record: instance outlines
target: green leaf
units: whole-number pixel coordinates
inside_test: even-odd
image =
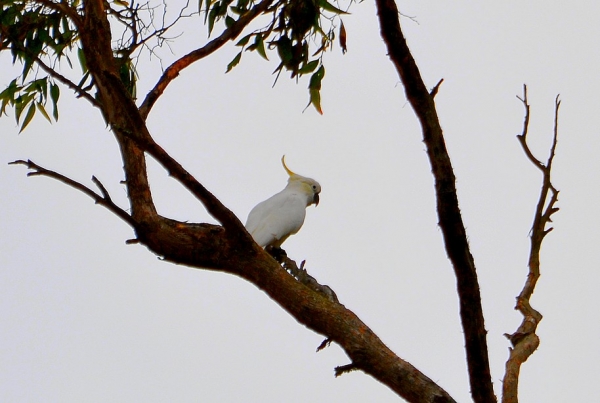
[[[266,54],[265,46],[264,45],[264,41],[262,37],[262,35],[256,35],[255,38],[255,43],[257,52],[266,60],[269,60]]]
[[[27,56],[25,56],[24,59],[24,65],[22,73],[22,79],[24,82],[29,72],[33,66],[33,60],[31,57]]]
[[[230,9],[234,9],[240,14],[244,13],[247,9],[248,4],[248,0],[238,0],[236,6],[231,6]]]
[[[318,7],[330,12],[332,12],[336,14],[343,14],[345,15],[350,14],[334,6],[326,0],[316,0],[316,3]]]
[[[88,71],[85,55],[82,48],[78,48],[77,54],[82,71],[82,73],[87,73]]]
[[[23,132],[23,131],[31,121],[33,118],[35,114],[36,108],[34,103],[32,103],[28,110],[20,130],[19,133]]]
[[[58,109],[57,105],[60,94],[60,91],[58,85],[56,84],[51,83],[50,88],[50,95],[52,100],[53,106],[53,116],[55,120],[58,120]]]
[[[225,23],[227,28],[229,28],[235,23],[235,19],[234,19],[230,16],[228,14],[225,18]]]
[[[309,85],[309,92],[310,96],[309,105],[312,104],[319,113],[323,114],[321,106],[321,99],[320,95],[321,83],[323,78],[325,74],[325,70],[323,64],[311,77]]]
[[[19,123],[21,115],[26,106],[30,103],[32,99],[32,95],[30,94],[26,94],[28,95],[22,95],[18,96],[15,100],[15,116],[17,123]]]
[[[15,96],[16,92],[22,88],[17,85],[17,79],[13,79],[9,85],[0,93],[0,98],[2,101],[2,105],[0,109],[0,116],[6,113],[6,107],[8,104],[13,105],[16,103]]]
[[[281,36],[277,42],[277,47],[278,53],[284,65],[288,66],[293,57],[292,47],[292,43],[290,39],[286,36]]]
[[[42,114],[50,123],[52,122],[49,115],[48,114],[45,109],[45,108],[42,103],[39,102],[35,104],[37,108]]]
[[[321,65],[321,66],[311,77],[309,85],[309,89],[313,89],[320,90],[321,86],[321,82],[325,74],[325,70],[323,65]]]
[[[226,72],[227,73],[233,69],[234,67],[238,65],[241,59],[242,53],[243,52],[241,52],[237,54],[232,61],[228,64]]]
[[[83,85],[89,77],[90,75],[89,71],[85,73],[80,81],[77,86],[80,87],[84,86]]]
[[[210,35],[214,26],[214,24],[218,16],[219,6],[218,4],[213,6],[213,7],[208,14],[208,33],[210,37]]]
[[[206,24],[208,17],[210,7],[212,3],[212,1],[210,0],[205,0],[205,8],[204,12],[205,14],[204,23]],[[202,0],[199,0],[199,9],[201,12],[202,8]]]
[[[321,106],[321,102],[320,91],[319,89],[309,89],[310,97],[309,105],[312,104],[318,112],[322,115],[323,113]]]
[[[235,46],[242,46],[242,47],[246,45],[249,41],[249,40],[253,34],[249,34],[247,35],[237,42]]]
[[[319,63],[319,60],[314,60],[312,61],[311,61],[302,67],[298,72],[300,75],[305,74],[307,74],[312,72],[315,70]]]

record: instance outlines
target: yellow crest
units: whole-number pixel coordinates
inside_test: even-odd
[[[296,174],[288,168],[285,162],[285,155],[283,155],[281,160],[284,168],[290,177],[295,176]]]

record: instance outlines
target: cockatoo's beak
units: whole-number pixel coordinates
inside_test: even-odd
[[[313,202],[315,205],[316,207],[319,203],[319,199],[320,201],[319,195],[320,194],[316,193],[313,198]]]

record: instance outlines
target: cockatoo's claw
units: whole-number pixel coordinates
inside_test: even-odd
[[[274,246],[267,246],[265,250],[272,256],[280,263],[282,263],[285,257],[287,257],[287,253],[282,248]]]

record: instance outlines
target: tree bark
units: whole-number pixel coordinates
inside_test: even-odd
[[[351,364],[338,368],[338,373],[359,369],[379,380],[410,402],[455,402],[444,390],[409,363],[396,356],[356,315],[342,305],[309,288],[292,277],[266,252],[255,243],[236,216],[179,164],[154,142],[145,124],[144,116],[137,107],[117,74],[111,47],[110,30],[102,0],[86,0],[84,4],[83,29],[79,32],[88,67],[98,91],[99,107],[121,148],[134,228],[138,241],[169,262],[230,273],[248,280],[266,293],[299,322],[316,332],[339,344],[349,356]],[[154,206],[146,174],[145,153],[151,155],[176,179],[201,201],[207,209],[222,225],[183,223],[159,216]]]
[[[471,391],[474,401],[478,403],[496,402],[490,371],[484,319],[475,264],[469,248],[467,238],[458,203],[453,170],[437,114],[433,97],[426,87],[402,33],[399,21],[399,12],[394,0],[376,0],[381,33],[388,50],[388,54],[404,85],[406,96],[415,111],[421,124],[424,141],[434,177],[439,225],[442,231],[446,250],[455,272],[460,305],[460,315],[464,332]]]
[[[558,120],[560,101],[558,95],[555,101],[555,114],[553,138],[548,159],[545,163],[536,158],[529,147],[527,141],[530,113],[530,107],[527,97],[527,88],[525,85],[523,98],[519,98],[525,106],[525,117],[522,133],[517,137],[526,155],[532,164],[542,172],[542,186],[535,211],[533,223],[530,234],[530,253],[528,263],[529,270],[524,286],[517,298],[515,309],[520,311],[523,316],[522,323],[514,333],[504,335],[510,340],[512,347],[505,368],[505,375],[503,381],[502,403],[518,403],[518,384],[521,365],[533,354],[540,344],[540,339],[536,333],[537,327],[543,317],[541,313],[532,307],[530,301],[540,275],[540,256],[542,243],[546,235],[551,232],[553,228],[549,226],[552,221],[551,216],[559,210],[556,206],[559,192],[553,185],[551,179],[552,166],[557,144],[558,132]]]

